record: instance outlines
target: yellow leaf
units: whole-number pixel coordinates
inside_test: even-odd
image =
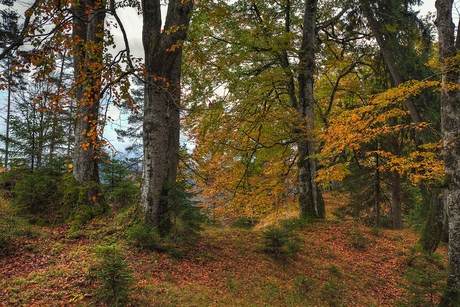
[[[70,164],[67,166],[71,169],[74,167],[72,166],[74,165]]]

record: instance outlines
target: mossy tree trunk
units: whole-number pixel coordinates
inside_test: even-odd
[[[105,1],[95,0],[78,1],[73,8],[73,28],[74,50],[73,54],[74,60],[74,80],[75,84],[74,93],[77,104],[77,110],[75,132],[75,143],[73,157],[74,166],[73,171],[74,176],[79,185],[84,188],[86,195],[80,198],[79,211],[86,211],[85,215],[96,216],[108,210],[108,206],[102,194],[99,182],[98,161],[99,156],[98,145],[100,96],[101,88],[101,68],[103,64],[103,45],[105,10]]]

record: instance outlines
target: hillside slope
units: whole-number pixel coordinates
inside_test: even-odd
[[[284,224],[291,226],[301,249],[296,255],[288,256],[281,260],[261,251],[263,229],[257,230],[227,229],[207,227],[196,241],[169,247],[162,252],[144,250],[134,247],[132,242],[127,242],[125,231],[131,225],[126,214],[118,214],[97,219],[74,233],[68,233],[70,225],[55,227],[43,227],[33,226],[27,235],[13,240],[10,245],[9,255],[0,258],[0,305],[13,306],[71,306],[92,305],[99,306],[103,303],[93,291],[102,283],[94,277],[94,268],[100,260],[96,252],[100,246],[117,245],[125,254],[125,262],[132,271],[135,278],[134,284],[129,288],[131,305],[138,306],[393,306],[410,298],[404,289],[405,284],[414,286],[430,277],[423,277],[423,272],[442,272],[445,259],[445,245],[440,248],[439,261],[426,260],[412,247],[417,243],[418,235],[408,230],[400,231],[370,229],[352,222],[328,221],[300,224],[294,220]],[[423,300],[437,302],[437,289],[433,289],[434,297],[424,296]],[[408,281],[406,272],[414,270],[421,273]]]

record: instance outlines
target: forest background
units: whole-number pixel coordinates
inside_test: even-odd
[[[141,36],[142,20],[135,10],[131,8],[123,8],[122,10],[121,19],[127,30],[128,36],[134,57],[143,57],[143,50]],[[104,137],[114,145],[114,149],[123,153],[125,147],[130,145],[122,142],[118,141],[115,129],[122,127],[126,124],[127,118],[120,116],[119,112],[117,108],[110,108],[109,112],[111,117],[117,121],[109,124],[106,128]],[[423,1],[423,4],[414,8],[415,10],[420,11],[421,16],[436,12],[434,5],[435,0],[429,0],[427,1]],[[1,90],[0,99],[0,109],[2,114],[6,113],[7,101],[7,92]],[[118,46],[122,45],[122,35],[115,30],[115,42]],[[14,7],[21,14],[24,9],[30,7],[30,3],[25,5],[22,7]],[[5,135],[6,121],[1,124],[1,133]],[[6,118],[3,114],[2,118]],[[0,145],[4,148],[4,144]]]
[[[441,300],[439,288],[430,300],[453,306],[459,299],[460,277],[458,227],[460,220],[458,204],[458,112],[456,102],[458,65],[450,40],[452,13],[449,1],[437,1],[438,15],[419,16],[413,9],[421,1],[272,1],[172,1],[165,3],[142,0],[143,57],[136,57],[137,42],[126,29],[141,29],[121,22],[124,6],[140,9],[138,1],[99,1],[34,2],[21,20],[12,9],[3,9],[2,89],[7,92],[7,129],[1,137],[4,146],[2,185],[7,202],[3,211],[18,217],[14,222],[47,227],[65,222],[70,234],[83,230],[95,218],[120,211],[128,226],[117,228],[127,241],[158,252],[169,252],[199,231],[203,222],[214,225],[272,225],[262,236],[266,245],[262,250],[284,260],[298,250],[295,243],[286,239],[287,231],[277,228],[287,216],[298,215],[294,228],[321,220],[355,221],[376,229],[413,229],[420,232],[419,252],[427,262],[436,263],[434,255],[441,241],[449,241],[447,287]],[[112,104],[129,120],[115,129],[119,138],[130,141],[130,148],[121,154],[103,134],[110,123],[122,123],[113,113]],[[9,240],[24,241],[24,234],[6,221],[1,250],[8,256],[18,251],[8,245]],[[330,197],[338,195],[347,200],[337,208],[330,208]],[[119,247],[100,248],[102,258],[115,256]],[[180,147],[179,129],[193,146]],[[366,239],[358,234],[353,245],[366,245]],[[124,271],[123,264],[115,271],[99,273],[116,274]],[[108,296],[111,303],[117,300],[114,291]],[[120,285],[130,279],[121,274]]]

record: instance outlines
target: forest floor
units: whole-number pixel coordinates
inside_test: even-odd
[[[199,238],[163,252],[144,250],[135,247],[126,239],[125,230],[130,224],[125,213],[107,215],[94,220],[81,229],[71,233],[67,224],[56,227],[31,226],[29,234],[18,238],[8,246],[8,253],[0,257],[0,306],[104,306],[94,290],[101,286],[101,281],[94,277],[94,269],[100,261],[97,252],[99,247],[115,244],[124,251],[124,261],[134,276],[134,282],[129,288],[129,305],[134,306],[401,306],[412,306],[417,301],[426,301],[428,306],[439,298],[439,289],[435,276],[445,269],[446,247],[444,243],[440,248],[437,261],[424,257],[414,248],[420,235],[410,230],[397,231],[369,228],[352,221],[338,221],[330,218],[326,220],[300,224],[291,223],[292,237],[298,242],[301,249],[297,254],[277,258],[261,251],[263,231],[269,228],[245,229],[206,227]],[[328,196],[326,200],[329,210],[334,206],[335,197]],[[8,214],[6,201],[2,201],[1,214]]]

